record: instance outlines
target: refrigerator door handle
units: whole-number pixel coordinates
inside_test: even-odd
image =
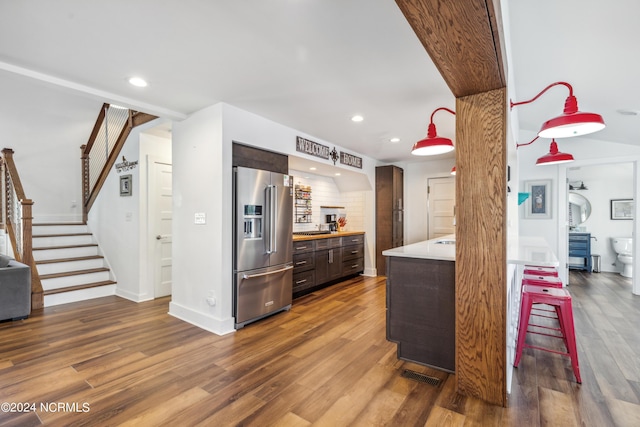
[[[272,194],[271,190],[272,190],[271,185],[267,185],[265,189],[265,202],[266,206],[265,213],[268,214],[268,218],[265,218],[265,232],[269,234],[265,238],[266,249],[266,253],[269,254],[273,253],[272,246],[273,226],[274,220],[273,222],[272,207],[273,203]]]
[[[270,193],[271,199],[270,207],[271,209],[271,222],[270,249],[272,253],[277,253],[277,236],[278,232],[277,228],[278,208],[278,193],[277,186],[271,185]]]
[[[292,264],[281,269],[273,271],[268,272],[249,275],[245,274],[242,275],[243,279],[248,279],[270,275],[287,271],[293,269],[293,268]]]

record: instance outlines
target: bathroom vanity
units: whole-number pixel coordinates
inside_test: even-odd
[[[591,238],[591,233],[573,232],[569,232],[569,268],[574,269],[585,270],[590,273],[592,272]]]

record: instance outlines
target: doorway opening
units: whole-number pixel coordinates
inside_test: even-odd
[[[428,239],[432,239],[455,233],[455,177],[451,176],[450,177],[428,178],[428,196],[427,201],[428,223]]]

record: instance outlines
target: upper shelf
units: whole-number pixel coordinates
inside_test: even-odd
[[[344,209],[344,206],[320,206],[321,208],[334,209]]]

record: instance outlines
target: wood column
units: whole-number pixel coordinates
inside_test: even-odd
[[[491,403],[506,406],[506,164],[506,78],[507,74],[502,27],[500,0],[396,0],[396,2],[456,98],[456,364],[457,390],[462,394],[480,398]]]
[[[506,248],[507,194],[506,172],[507,166],[506,127],[507,104],[506,89],[497,89],[488,92],[457,98],[456,103],[456,350],[456,371],[458,391],[463,394],[480,398],[491,403],[506,406]]]

